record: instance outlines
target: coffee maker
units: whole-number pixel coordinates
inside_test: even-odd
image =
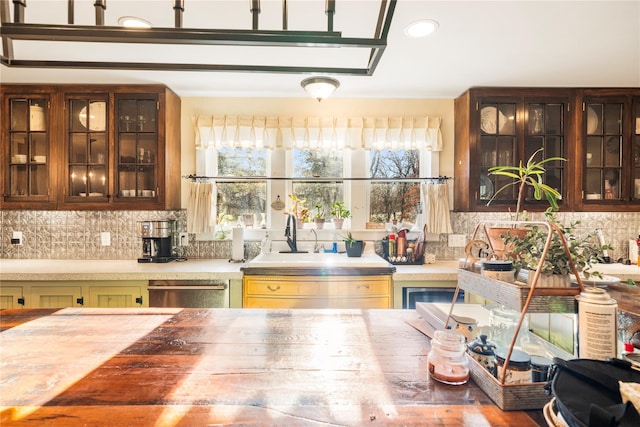
[[[138,236],[142,238],[142,255],[138,260],[139,263],[162,263],[172,261],[174,258],[172,250],[175,226],[175,220],[157,220],[155,221],[138,221]]]

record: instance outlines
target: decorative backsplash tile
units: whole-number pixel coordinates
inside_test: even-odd
[[[47,211],[8,210],[0,212],[0,259],[136,259],[141,253],[141,241],[137,234],[137,221],[169,219],[176,220],[178,231],[186,231],[186,210],[162,211]],[[570,213],[560,212],[555,215],[563,223],[581,221],[575,230],[585,232],[599,228],[603,230],[605,241],[615,248],[609,255],[615,260],[628,257],[628,241],[640,235],[640,213]],[[179,254],[188,258],[219,259],[231,258],[231,241],[198,241],[190,234],[189,246],[179,249]],[[469,240],[479,222],[505,220],[504,213],[471,213],[451,212],[451,221],[454,233],[466,235]],[[448,247],[447,235],[440,235],[439,242],[427,242],[427,252],[436,254],[436,259],[457,259],[465,256],[464,248]],[[259,252],[259,241],[245,241],[245,256],[253,259]],[[14,231],[21,231],[23,235],[23,246],[12,245],[10,241]],[[109,232],[111,236],[111,246],[100,246],[100,232]],[[545,217],[540,213],[530,213],[530,220],[542,221]]]

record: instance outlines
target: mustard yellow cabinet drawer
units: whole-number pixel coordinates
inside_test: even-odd
[[[243,280],[243,307],[248,308],[393,308],[392,291],[392,280],[390,276],[245,276]]]
[[[317,284],[297,282],[298,281],[277,281],[254,279],[246,279],[244,289],[246,295],[262,295],[267,296],[290,295],[313,295],[317,293]]]
[[[383,295],[388,296],[390,293],[391,285],[390,280],[386,279],[373,278],[369,279],[357,278],[359,279],[350,281],[349,280],[331,283],[330,290],[330,295],[343,296],[362,296]]]

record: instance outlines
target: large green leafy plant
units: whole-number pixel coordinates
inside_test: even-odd
[[[513,180],[498,189],[487,203],[488,205],[495,200],[498,195],[509,188],[518,187],[518,192],[516,210],[511,215],[513,220],[518,221],[522,210],[522,206],[527,188],[533,188],[533,195],[536,200],[542,200],[544,195],[552,210],[558,210],[558,202],[561,198],[560,192],[556,189],[544,183],[544,176],[546,172],[546,166],[549,162],[560,161],[566,161],[566,159],[559,157],[551,157],[540,160],[535,159],[538,154],[543,152],[544,148],[540,148],[531,155],[525,164],[521,160],[518,166],[508,165],[500,165],[489,168],[488,171],[489,175],[498,175],[513,178]]]
[[[579,220],[566,225],[560,224],[549,209],[545,213],[548,222],[557,226],[561,231],[567,244],[568,250],[577,270],[583,277],[587,278],[591,276],[602,277],[602,273],[592,270],[593,264],[598,263],[598,258],[604,249],[613,249],[610,245],[601,246],[595,243],[597,230],[587,232],[581,235],[576,235],[576,227],[580,224]],[[508,235],[504,237],[505,244],[512,248],[507,258],[513,261],[515,267],[533,270],[537,269],[540,262],[548,235],[547,227],[532,224],[528,233],[523,238],[516,235]],[[572,273],[569,257],[557,232],[552,231],[552,238],[546,255],[540,266],[541,274],[555,274],[560,275]]]

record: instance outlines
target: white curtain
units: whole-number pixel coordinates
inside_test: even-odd
[[[207,233],[215,231],[216,208],[213,202],[215,199],[215,184],[210,182],[191,182],[189,190],[189,196],[187,210],[187,233]]]
[[[347,148],[354,149],[362,148],[369,149],[425,149],[435,151],[442,151],[441,117],[416,117],[395,116],[391,117],[295,117],[202,115],[193,117],[196,147],[201,148],[213,147],[256,148],[283,148],[320,149],[326,150]]]
[[[421,190],[424,209],[423,213],[426,232],[437,234],[444,233],[448,234],[452,232],[450,217],[448,186],[446,182],[430,182],[421,184]]]

